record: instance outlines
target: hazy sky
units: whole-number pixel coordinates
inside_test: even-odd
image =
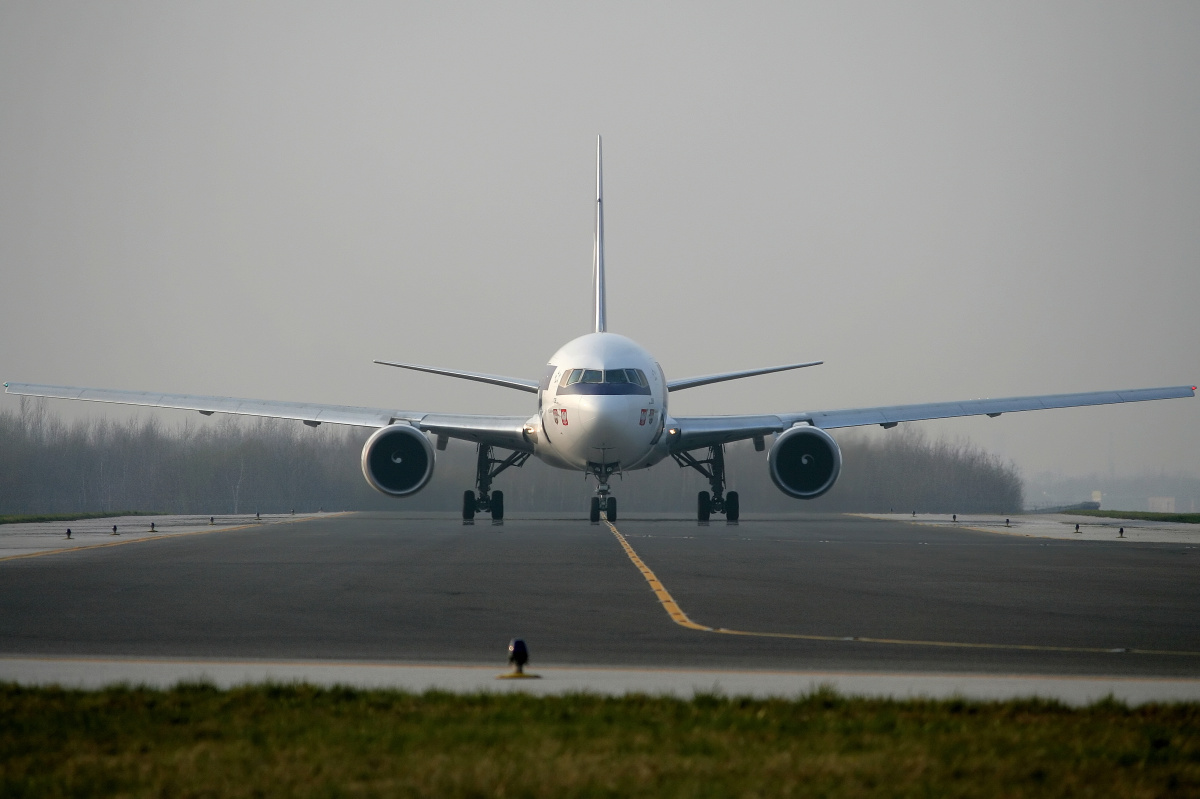
[[[819,358],[818,368],[681,392],[672,398],[674,413],[765,412],[1180,384],[1200,380],[1200,3],[1172,3],[394,3],[0,2],[0,379],[480,413],[533,413],[532,395],[376,366],[377,357],[534,378],[559,344],[588,330],[595,134],[605,135],[609,327],[651,348],[671,378]],[[967,436],[1033,471],[1200,471],[1200,399],[923,424],[932,435]]]

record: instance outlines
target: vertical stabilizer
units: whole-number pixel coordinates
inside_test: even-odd
[[[607,332],[604,257],[604,237],[602,187],[602,145],[601,138],[598,134],[597,141],[595,230],[593,268],[593,292],[594,332]]]

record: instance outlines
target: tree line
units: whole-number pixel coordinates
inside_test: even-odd
[[[119,422],[100,417],[67,422],[48,410],[43,400],[25,400],[18,411],[0,411],[0,514],[138,510],[201,515],[329,510],[394,510],[453,511],[460,507],[463,490],[474,486],[475,446],[453,441],[437,458],[433,480],[422,492],[400,501],[380,495],[367,485],[360,470],[361,449],[372,430],[326,425],[313,429],[295,421],[215,417],[168,426],[155,415]],[[765,452],[756,452],[748,442],[726,446],[727,488],[739,491],[745,512],[829,511],[970,513],[1020,511],[1024,500],[1018,468],[968,442],[929,439],[913,427],[876,434],[836,431],[844,458],[840,480],[826,496],[812,501],[794,500],[779,492],[768,476]],[[553,469],[531,458],[523,468],[505,471],[492,487],[504,491],[509,514],[530,511],[584,514],[595,484],[581,473]],[[709,488],[706,479],[667,460],[650,469],[612,478],[623,514],[642,512],[693,513],[697,491]]]

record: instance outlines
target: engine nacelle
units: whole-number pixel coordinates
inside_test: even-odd
[[[367,441],[362,452],[362,471],[369,484],[380,492],[393,497],[402,497],[411,495],[422,489],[432,477],[435,459],[433,448],[425,435],[409,425],[397,424],[379,429]]]
[[[827,492],[835,483],[840,473],[841,461],[840,449],[833,438],[822,429],[810,426],[795,426],[783,432],[772,445],[768,455],[769,474],[779,489],[790,496],[802,499],[813,499]]]

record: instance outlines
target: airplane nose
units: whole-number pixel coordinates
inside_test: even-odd
[[[646,428],[638,426],[638,415],[641,406],[634,408],[630,397],[620,396],[590,396],[580,398],[579,411],[581,430],[590,442],[590,446],[625,452],[638,445],[638,432]],[[629,458],[628,452],[624,457]]]

